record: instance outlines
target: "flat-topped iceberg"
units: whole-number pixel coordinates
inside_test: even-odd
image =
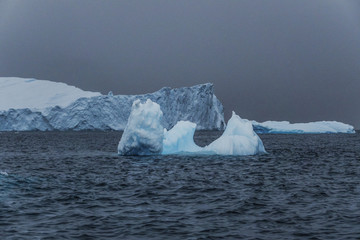
[[[334,121],[322,121],[306,123],[291,123],[287,121],[268,121],[260,123],[252,120],[252,122],[254,129],[257,133],[293,133],[297,134],[306,133],[355,133],[354,127],[348,124],[343,123]]]
[[[251,122],[241,118],[233,112],[232,116],[228,123],[224,132],[220,137],[207,146],[203,147],[196,145],[193,138],[196,127],[196,124],[188,121],[179,121],[173,128],[168,131],[161,126],[162,112],[159,105],[148,99],[143,105],[139,100],[135,101],[126,127],[118,146],[118,153],[121,155],[143,155],[166,154],[208,154],[231,155],[253,155],[261,153],[266,153],[265,149],[261,140],[253,130]]]
[[[159,104],[164,114],[162,122],[164,127],[171,128],[180,120],[195,122],[198,129],[211,130],[223,130],[225,126],[222,103],[215,97],[213,84],[207,83],[194,86],[173,89],[166,87],[152,93],[140,95],[114,95],[110,93],[104,96],[99,93],[89,92],[61,83],[31,79],[7,78],[0,78],[0,131],[30,131],[37,130],[44,131],[59,130],[63,131],[70,130],[124,130],[131,111],[132,103],[138,99],[142,101],[149,99]]]

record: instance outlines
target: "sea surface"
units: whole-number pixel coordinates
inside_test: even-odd
[[[4,133],[0,134],[0,239],[281,239],[360,239],[360,134],[260,135],[268,154],[256,156],[238,157],[214,156],[178,156],[126,157],[116,155],[117,147],[121,132],[34,132]],[[219,136],[221,132],[197,132],[194,140],[203,147]]]

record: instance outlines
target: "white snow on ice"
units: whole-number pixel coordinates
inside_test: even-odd
[[[12,109],[22,109],[27,108],[35,110],[42,110],[46,108],[56,106],[65,107],[80,98],[87,98],[102,95],[97,92],[84,91],[73,86],[68,85],[64,83],[41,80],[12,77],[0,77],[0,111]]]
[[[348,124],[343,123],[334,121],[323,121],[304,123],[291,123],[287,121],[268,121],[260,123],[255,121],[251,121],[255,129],[259,129],[259,132],[268,133],[355,133],[354,127]]]
[[[222,136],[217,139],[206,147],[201,147],[196,145],[193,138],[196,127],[196,124],[188,121],[179,121],[173,128],[168,131],[162,127],[161,121],[162,113],[159,105],[148,99],[143,105],[139,100],[135,101],[126,127],[118,146],[118,153],[121,155],[142,155],[165,154],[208,154],[231,155],[252,155],[262,153],[266,153],[265,149],[261,140],[253,130],[251,122],[241,118],[233,112],[233,114]]]

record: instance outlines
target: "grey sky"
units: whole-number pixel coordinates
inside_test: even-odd
[[[105,94],[111,90],[117,94],[137,94],[155,91],[164,86],[179,87],[208,82],[214,82],[216,94],[223,104],[228,118],[230,111],[235,110],[241,117],[260,121],[269,120],[289,120],[293,122],[305,122],[319,120],[336,120],[352,124],[360,128],[360,31],[360,0],[254,0],[214,1],[210,0],[182,1],[131,0],[127,1],[56,0],[0,0],[0,76],[18,76],[66,82],[86,90],[100,91]]]

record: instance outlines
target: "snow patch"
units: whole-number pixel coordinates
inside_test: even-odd
[[[65,107],[80,98],[87,98],[102,95],[97,92],[84,91],[78,88],[62,83],[43,80],[30,79],[13,77],[0,77],[0,111],[5,111],[11,109],[21,109],[28,108],[37,111],[56,106]]]

